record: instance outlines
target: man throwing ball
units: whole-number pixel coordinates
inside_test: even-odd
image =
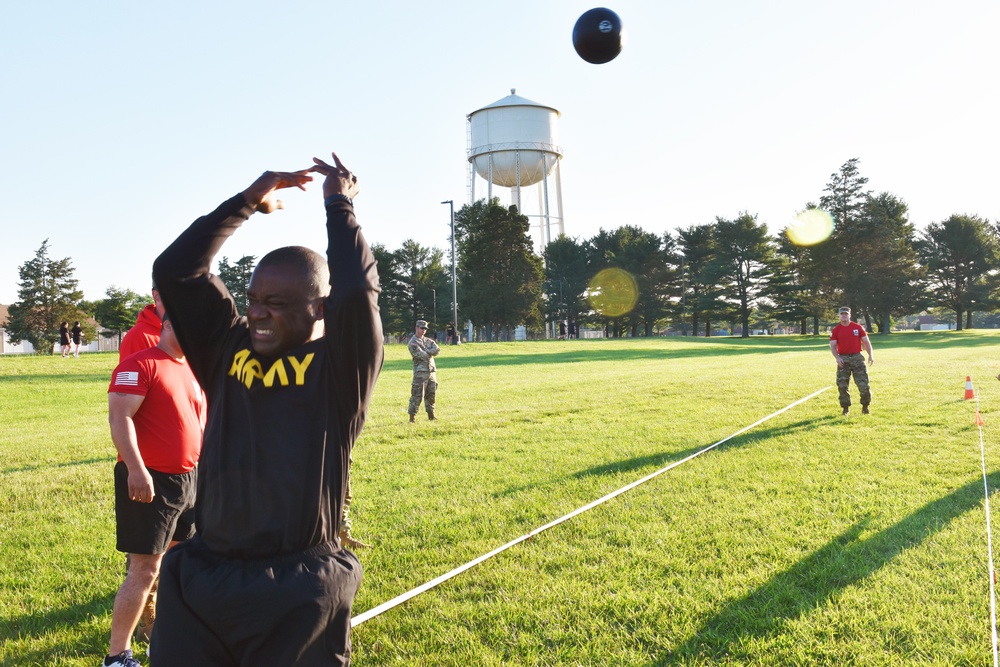
[[[293,172],[266,172],[245,190],[195,222],[154,261],[154,279],[192,370],[208,396],[208,416],[200,464],[196,510],[197,536],[167,553],[163,562],[151,652],[154,665],[256,666],[260,665],[345,666],[350,664],[350,616],[362,572],[357,557],[338,543],[352,447],[362,429],[383,356],[376,262],[354,216],[353,197],[359,193],[357,179],[333,154],[334,166],[316,158],[314,168]],[[230,294],[209,266],[227,238],[256,212],[268,213],[282,207],[275,194],[284,188],[305,186],[312,172],[322,173],[328,241],[327,257],[300,246],[284,247],[264,255],[249,280],[247,316],[241,317]]]
[[[849,383],[852,375],[860,393],[860,399],[863,414],[870,414],[871,394],[865,361],[861,353],[863,346],[868,355],[868,366],[874,363],[873,350],[865,329],[851,320],[851,308],[843,307],[839,310],[840,322],[831,329],[830,344],[831,351],[837,362],[838,368],[836,378],[842,414],[847,415],[851,404],[851,397],[849,391]]]

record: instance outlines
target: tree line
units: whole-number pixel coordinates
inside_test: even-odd
[[[483,340],[508,340],[517,324],[541,331],[546,322],[568,322],[604,330],[610,336],[649,336],[668,329],[711,336],[719,324],[746,337],[752,329],[772,330],[787,324],[803,333],[818,333],[822,323],[836,321],[836,308],[847,304],[869,332],[888,333],[899,318],[929,311],[948,321],[950,312],[958,329],[973,327],[973,312],[986,313],[1000,309],[1000,226],[976,215],[956,214],[916,232],[904,200],[890,192],[871,192],[854,157],[833,173],[817,201],[804,203],[803,211],[823,210],[833,218],[833,231],[825,241],[809,246],[792,244],[784,228],[774,235],[750,212],[657,235],[630,223],[583,240],[562,236],[548,244],[540,258],[532,253],[528,218],[494,200],[480,200],[456,212],[458,299],[461,319],[475,322]],[[451,319],[450,278],[443,252],[407,240],[398,252],[377,247],[383,293],[380,301],[385,331],[405,333],[419,317],[439,324]],[[632,277],[635,294],[626,313],[610,313],[595,296],[605,288],[593,280],[606,269],[620,269]],[[433,295],[449,294],[446,305],[432,303]]]
[[[97,334],[96,321],[104,330],[103,335],[117,338],[120,345],[122,334],[133,326],[140,311],[153,301],[152,296],[113,286],[107,288],[104,298],[92,301],[82,299],[71,258],[56,259],[49,257],[47,238],[36,252],[35,256],[19,267],[18,300],[8,308],[8,321],[5,326],[10,342],[15,345],[23,341],[29,342],[37,354],[52,354],[57,341],[61,322],[81,321],[84,339],[94,340]],[[242,315],[246,308],[246,288],[256,257],[246,256],[231,264],[225,256],[219,262],[219,275],[228,286]]]
[[[956,214],[916,232],[903,199],[889,192],[872,193],[854,157],[833,173],[817,201],[804,203],[803,211],[824,210],[834,221],[830,237],[811,246],[793,244],[783,228],[775,236],[750,212],[656,235],[630,223],[583,240],[561,236],[535,255],[527,217],[496,199],[475,201],[455,212],[455,257],[408,239],[395,251],[380,243],[372,246],[381,281],[380,307],[385,333],[406,336],[417,319],[427,319],[435,330],[444,329],[452,314],[451,262],[455,263],[460,320],[474,322],[481,340],[510,340],[519,324],[541,334],[547,323],[562,322],[604,330],[610,336],[650,336],[666,330],[712,335],[718,324],[747,337],[751,330],[789,326],[803,333],[818,333],[821,325],[835,320],[836,307],[847,305],[869,332],[888,333],[899,318],[929,311],[961,328],[973,327],[973,314],[1000,310],[1000,226],[974,214]],[[83,302],[69,259],[49,259],[46,240],[33,259],[20,266],[19,301],[11,306],[7,328],[12,342],[27,340],[39,351],[53,349],[60,322],[92,317],[116,336],[129,328],[150,297],[111,286],[102,300]],[[246,309],[246,288],[256,257],[245,256],[234,262],[221,258],[218,274],[231,292],[241,313]],[[613,268],[631,279],[606,284],[594,279]],[[614,310],[606,303],[627,303],[626,310]]]

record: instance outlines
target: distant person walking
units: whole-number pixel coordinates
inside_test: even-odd
[[[860,399],[863,414],[870,414],[871,394],[865,361],[861,353],[862,346],[868,354],[868,365],[872,365],[874,361],[873,350],[868,336],[864,328],[851,320],[851,308],[843,307],[839,310],[840,322],[831,329],[830,344],[831,351],[837,362],[838,367],[836,378],[842,414],[847,415],[851,404],[851,397],[849,391],[849,383],[852,375],[860,393]]]
[[[68,358],[70,354],[70,348],[71,342],[69,328],[69,324],[67,321],[63,321],[60,326],[59,334],[60,336],[59,343],[61,348],[62,358]]]
[[[408,408],[409,422],[415,422],[416,415],[422,401],[424,402],[427,414],[430,421],[436,419],[435,414],[436,392],[437,387],[436,374],[436,366],[433,357],[439,354],[440,348],[434,340],[426,336],[427,326],[426,320],[417,320],[415,328],[415,332],[407,345],[413,361],[413,376],[411,390],[411,396]]]
[[[82,342],[82,335],[83,331],[79,321],[75,321],[72,329],[71,330],[71,335],[73,346],[73,356],[79,358],[79,349]]]

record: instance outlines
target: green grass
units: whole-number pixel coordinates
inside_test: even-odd
[[[835,366],[824,337],[780,337],[537,342],[446,347],[439,358],[438,422],[407,423],[410,364],[404,345],[390,346],[367,426],[354,454],[354,533],[376,546],[359,553],[366,572],[354,612],[361,613],[690,454],[826,386],[831,389],[667,473],[541,534],[357,627],[353,634],[356,665],[992,665],[983,488],[973,402],[963,400],[965,375],[975,380],[984,419],[991,490],[1000,485],[995,424],[1000,417],[1000,332],[913,332],[873,339],[877,363],[872,369],[873,415],[841,417],[833,383]],[[93,666],[106,649],[112,600],[123,573],[123,558],[114,549],[111,469],[114,457],[106,422],[106,389],[116,355],[90,354],[79,359],[0,357],[0,664]]]

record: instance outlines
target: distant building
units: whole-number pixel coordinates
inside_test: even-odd
[[[15,345],[10,343],[9,337],[6,328],[7,323],[9,320],[9,306],[0,304],[0,354],[19,354],[34,353],[34,348],[28,341],[23,341]]]
[[[918,317],[917,329],[921,331],[948,330],[952,329],[953,325],[943,323],[939,323],[936,317],[932,315],[922,315]]]

